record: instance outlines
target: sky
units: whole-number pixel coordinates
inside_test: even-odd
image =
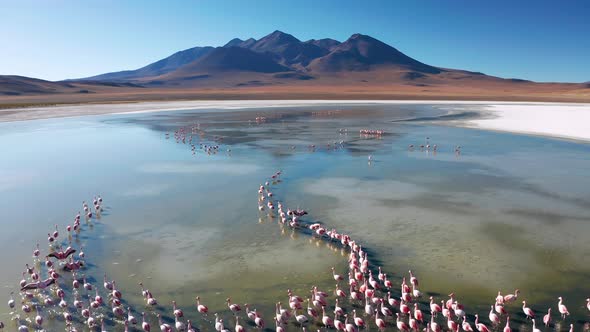
[[[0,0],[0,74],[14,74],[52,80],[85,77],[107,72],[138,68],[165,57],[177,51],[197,46],[221,46],[234,37],[257,39],[277,30],[289,33],[301,40],[331,38],[343,41],[355,32],[370,35],[425,63],[441,67],[471,70],[501,77],[560,82],[590,82],[590,1],[546,0],[370,0],[359,1],[339,0],[299,0],[295,1],[267,0],[158,1],[142,0]]]

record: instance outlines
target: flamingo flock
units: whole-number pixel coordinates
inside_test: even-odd
[[[205,154],[209,156],[218,154],[220,150],[220,145],[223,140],[222,136],[213,135],[212,141],[205,140],[207,136],[211,136],[201,129],[200,124],[196,124],[188,127],[181,127],[173,132],[174,141],[178,144],[188,144],[191,148],[192,155],[196,155],[197,149]],[[194,140],[195,137],[205,141],[197,144]],[[165,133],[165,138],[170,140],[170,133]],[[232,149],[227,149],[228,154]]]
[[[516,314],[519,310],[513,305],[519,297],[520,289],[503,296],[500,290],[490,306],[487,323],[480,321],[478,312],[474,314],[475,319],[471,326],[465,306],[459,302],[454,293],[449,294],[449,298],[438,303],[433,296],[429,296],[429,303],[424,305],[417,276],[410,269],[407,276],[402,277],[399,291],[396,292],[392,282],[379,266],[373,266],[368,255],[361,245],[350,236],[316,222],[308,222],[301,219],[309,212],[300,209],[292,210],[285,207],[281,201],[274,202],[275,197],[270,186],[279,182],[281,171],[277,171],[258,190],[259,211],[264,211],[266,205],[270,218],[274,217],[275,204],[278,212],[278,224],[332,243],[338,243],[348,251],[348,272],[340,273],[334,267],[330,267],[331,273],[336,285],[333,302],[328,301],[331,295],[313,286],[307,299],[307,316],[302,311],[303,297],[297,296],[288,290],[289,306],[291,312],[282,308],[281,302],[277,303],[275,320],[276,330],[284,331],[289,321],[306,331],[306,325],[314,323],[318,326],[339,331],[354,332],[373,326],[381,331],[394,327],[403,332],[412,331],[440,332],[445,330],[457,332],[461,329],[466,332],[487,332],[499,330],[505,320],[503,332],[511,332],[510,313]],[[533,331],[538,332],[534,312],[523,299],[520,317],[530,320]],[[563,321],[570,314],[561,296],[556,304]],[[543,320],[546,327],[551,326],[551,307]],[[357,314],[356,308],[364,308],[363,318]],[[590,312],[590,297],[586,302],[586,307]],[[573,323],[569,324],[569,331],[573,332]],[[342,305],[347,300],[348,306]],[[429,312],[430,320],[426,317]],[[397,296],[392,296],[395,291]]]
[[[508,294],[498,293],[491,302],[487,321],[480,320],[479,312],[470,315],[454,293],[449,294],[447,300],[426,295],[417,275],[411,269],[397,284],[381,267],[372,263],[370,256],[361,244],[349,235],[321,223],[308,221],[308,211],[299,208],[290,209],[277,199],[273,189],[281,181],[282,171],[276,171],[258,190],[258,208],[277,220],[277,224],[339,246],[348,252],[348,270],[340,271],[334,266],[328,267],[335,285],[333,292],[311,284],[308,292],[297,294],[290,289],[286,290],[285,302],[277,301],[268,326],[262,312],[246,302],[243,307],[229,297],[225,300],[230,322],[226,324],[222,312],[216,312],[210,326],[219,332],[231,331],[244,332],[249,328],[285,331],[290,327],[306,331],[311,328],[352,332],[375,328],[381,331],[396,329],[403,332],[415,331],[438,332],[445,331],[486,332],[495,331],[512,332],[510,317],[529,319],[532,331],[539,332],[536,312],[523,299],[521,309],[515,304],[522,297],[518,289]],[[88,258],[83,246],[73,247],[72,237],[77,237],[88,226],[102,218],[103,198],[97,195],[90,204],[82,203],[82,212],[74,216],[72,224],[65,227],[66,234],[62,236],[58,225],[47,234],[47,249],[37,243],[33,248],[31,264],[26,263],[19,286],[18,295],[12,292],[7,303],[17,331],[43,330],[49,320],[63,321],[68,332],[82,329],[106,331],[107,325],[118,325],[126,331],[133,330],[151,331],[152,327],[161,331],[198,331],[195,322],[187,318],[184,310],[174,301],[165,304],[169,309],[170,317],[155,311],[159,304],[153,293],[140,282],[139,287],[144,307],[133,309],[124,299],[125,292],[103,273],[101,286],[85,273]],[[544,327],[550,327],[555,319],[567,320],[570,314],[563,298],[558,297],[555,305],[561,317],[553,318],[549,307],[543,318]],[[201,316],[203,324],[208,324],[209,308],[201,302],[201,296],[196,296],[193,311]],[[590,312],[590,297],[585,305]],[[569,332],[573,332],[573,323],[569,324]],[[5,328],[4,322],[0,322],[0,330]],[[474,317],[471,323],[468,317]]]

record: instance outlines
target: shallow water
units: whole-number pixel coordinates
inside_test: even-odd
[[[36,242],[46,251],[46,234],[57,223],[65,236],[64,225],[70,224],[83,203],[99,193],[105,198],[103,218],[91,222],[75,240],[77,248],[83,244],[88,265],[83,271],[99,288],[105,271],[117,284],[136,316],[145,309],[138,284],[142,280],[161,304],[155,309],[171,319],[171,300],[175,300],[203,331],[210,331],[212,315],[203,317],[194,311],[195,296],[199,295],[212,312],[219,311],[232,329],[234,323],[223,301],[228,297],[239,304],[250,303],[266,318],[267,326],[274,328],[271,318],[275,301],[287,302],[286,289],[306,297],[312,284],[332,292],[334,286],[330,266],[345,273],[347,253],[339,247],[280,226],[257,208],[257,187],[278,169],[284,170],[280,183],[272,187],[276,197],[290,207],[303,207],[311,213],[304,219],[321,222],[357,239],[370,254],[372,263],[382,265],[397,285],[410,268],[419,275],[422,292],[436,296],[439,301],[453,291],[471,314],[478,312],[484,321],[498,289],[507,294],[517,288],[539,316],[551,305],[557,320],[557,296],[563,296],[572,315],[557,327],[566,331],[572,321],[579,331],[589,319],[584,300],[589,297],[590,263],[590,146],[565,141],[441,126],[435,121],[397,121],[443,117],[449,104],[440,109],[435,105],[323,105],[316,107],[228,110],[200,110],[46,120],[0,124],[0,207],[2,211],[0,241],[0,282],[7,294],[17,290],[24,263],[29,262]],[[196,152],[192,154],[190,144],[176,141],[173,132],[182,127],[195,134]],[[510,305],[514,329],[531,330],[517,304]],[[220,144],[219,152],[207,155],[198,144]],[[382,136],[358,135],[362,128],[385,130]],[[47,321],[47,330],[64,329],[61,318]],[[438,152],[420,151],[419,144],[438,144]],[[6,305],[0,319],[12,326]],[[462,145],[460,156],[453,151],[456,145]],[[418,146],[411,152],[409,143]]]

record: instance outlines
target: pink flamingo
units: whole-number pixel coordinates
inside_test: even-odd
[[[563,303],[563,301],[562,297],[558,297],[559,302],[558,303],[558,309],[562,316],[562,319],[565,319],[566,316],[570,314],[567,308]]]
[[[168,324],[163,322],[162,319],[161,315],[158,312],[157,316],[160,329],[163,332],[172,332],[172,327]]]
[[[348,315],[345,315],[345,332],[358,332],[358,328],[353,324],[348,322]]]
[[[334,280],[338,282],[339,281],[343,280],[343,276],[338,274],[336,274],[335,269],[333,266],[332,268],[331,268]]]
[[[528,320],[534,318],[535,315],[532,309],[526,306],[526,301],[522,301],[523,304],[522,309]]]
[[[500,323],[500,319],[498,315],[494,312],[494,307],[492,304],[489,314],[489,318],[492,325],[497,325]]]
[[[479,323],[479,318],[478,314],[475,314],[476,319],[475,320],[475,325],[476,329],[480,332],[489,332],[489,331],[488,327],[484,324],[483,323]]]
[[[516,289],[514,293],[515,294],[508,294],[504,296],[504,302],[508,303],[512,302],[516,300],[520,291],[518,290],[520,289]]]
[[[498,291],[498,294],[496,298],[496,303],[503,304],[504,302],[504,296],[501,295],[501,291]]]
[[[423,322],[423,315],[422,311],[418,308],[418,304],[416,303],[414,303],[414,317],[417,321],[422,322]]]
[[[434,332],[441,332],[442,329],[441,328],[434,320],[434,316],[431,316],[430,327],[431,331]]]
[[[543,318],[543,322],[547,328],[551,322],[551,308],[549,308],[547,313]]]
[[[359,328],[364,328],[365,326],[364,320],[361,318],[357,316],[356,311],[357,310],[353,309],[353,318],[355,325]]]
[[[503,330],[503,332],[512,332],[511,328],[510,327],[509,320],[509,316],[507,316],[506,324]]]
[[[430,297],[430,306],[431,314],[436,317],[436,315],[438,312],[442,312],[442,308],[437,304],[434,301],[434,299],[431,295]]]
[[[456,331],[458,330],[458,326],[456,322],[452,320],[451,319],[449,315],[447,318],[447,325],[450,331]]]
[[[184,317],[183,316],[183,311],[177,307],[176,301],[172,301],[173,307],[173,315],[178,318]]]
[[[379,311],[377,310],[375,310],[375,323],[379,330],[381,331],[385,330],[386,325],[384,320],[383,319],[379,317]]]
[[[235,314],[240,311],[241,311],[241,307],[237,304],[232,304],[231,302],[231,298],[227,298],[226,300],[228,308]]]
[[[400,317],[399,313],[396,313],[396,325],[399,330],[403,332],[407,332],[409,331],[409,327],[408,324],[401,320]]]
[[[473,332],[473,328],[471,326],[466,320],[466,316],[463,316],[462,329],[466,332]]]
[[[322,319],[322,323],[325,327],[329,329],[330,327],[334,325],[332,318],[327,315],[326,314],[325,307],[322,307],[322,314],[323,312]]]
[[[200,303],[200,297],[198,296],[196,297],[197,305],[197,310],[202,314],[207,314],[208,312],[208,307]]]

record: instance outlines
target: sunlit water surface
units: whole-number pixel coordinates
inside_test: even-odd
[[[220,312],[232,330],[234,320],[224,304],[227,296],[239,304],[249,303],[263,313],[269,327],[274,328],[273,312],[276,301],[287,303],[287,288],[306,298],[312,285],[332,291],[334,287],[330,266],[343,273],[347,270],[347,252],[337,246],[282,227],[257,208],[257,189],[275,170],[283,170],[281,182],[272,188],[276,198],[289,207],[309,210],[308,221],[317,221],[351,235],[367,249],[374,264],[382,265],[397,286],[410,267],[419,276],[423,292],[444,300],[453,291],[471,314],[486,316],[498,290],[508,294],[516,288],[540,315],[551,305],[557,320],[556,298],[563,295],[572,315],[557,327],[565,331],[573,321],[580,330],[589,317],[584,302],[590,295],[590,146],[571,142],[442,126],[435,122],[398,122],[402,119],[437,117],[446,113],[435,105],[375,105],[339,106],[324,105],[314,108],[295,108],[185,111],[45,120],[0,124],[0,206],[2,213],[0,239],[0,281],[7,301],[10,291],[16,291],[25,263],[29,261],[36,242],[46,251],[47,233],[56,225],[69,225],[83,202],[100,193],[105,199],[103,218],[92,221],[74,241],[76,248],[83,244],[88,265],[82,272],[101,289],[103,272],[113,279],[136,316],[145,309],[138,284],[142,280],[161,304],[155,309],[171,319],[171,300],[175,300],[203,331],[212,331],[212,315],[204,317],[196,313],[194,296],[199,295],[212,312]],[[176,141],[172,132],[182,127],[200,129],[193,139],[197,147],[195,155],[188,144]],[[513,329],[531,330],[521,314],[519,301],[508,308],[514,313]],[[215,144],[214,137],[222,137],[218,154],[206,155],[198,144]],[[358,135],[362,128],[385,130],[381,137]],[[46,322],[47,330],[64,329],[61,317]],[[7,305],[3,305],[1,319],[13,330]],[[438,152],[420,151],[419,144],[437,144]],[[123,330],[121,323],[113,327],[109,319],[109,329]],[[454,153],[455,145],[461,145],[462,154]],[[155,318],[149,315],[152,326],[157,329]]]

